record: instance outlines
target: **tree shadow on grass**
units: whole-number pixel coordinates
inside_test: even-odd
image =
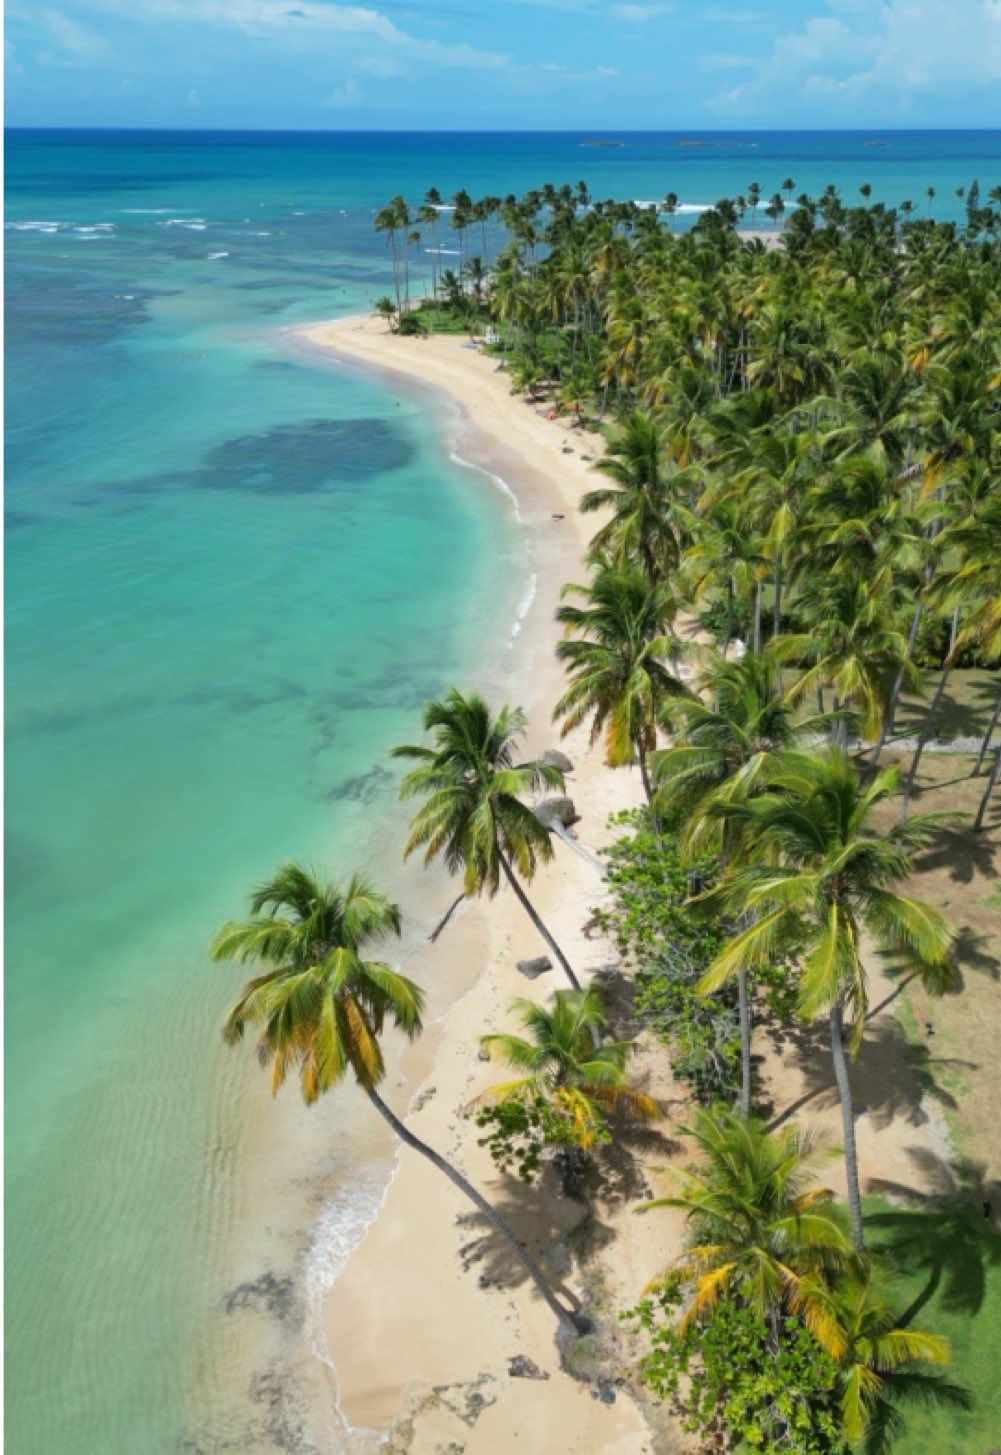
[[[925,1274],[925,1283],[899,1322],[905,1325],[913,1321],[933,1296],[941,1289],[941,1308],[973,1317],[984,1306],[988,1269],[1001,1264],[1001,1180],[987,1178],[985,1165],[962,1157],[948,1162],[925,1148],[907,1148],[907,1154],[930,1189],[926,1194],[887,1179],[870,1179],[869,1191],[903,1199],[906,1205],[866,1216],[867,1240],[873,1252],[879,1253],[903,1273]]]
[[[989,952],[986,947],[992,943],[992,937],[978,932],[975,928],[969,925],[965,925],[958,929],[951,954],[957,970],[954,982],[946,991],[947,995],[960,994],[964,988],[964,970],[986,975],[995,982],[1001,980],[1001,958]]]

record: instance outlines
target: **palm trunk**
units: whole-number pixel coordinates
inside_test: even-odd
[[[985,757],[989,748],[991,738],[1001,713],[1001,694],[999,694],[991,720],[983,739],[975,766],[970,776],[977,776],[981,769]]]
[[[727,604],[726,633],[722,651],[723,656],[726,657],[730,642],[733,635],[734,618],[734,588],[732,575],[727,580]]]
[[[563,969],[574,989],[582,989],[581,985],[567,959],[529,900],[511,866],[503,852],[498,850],[499,861],[507,879],[526,912]]]
[[[365,1088],[370,1101],[402,1140],[425,1157],[453,1183],[480,1211],[493,1229],[504,1238],[560,1324],[582,1333],[590,1325],[559,1302],[536,1263],[524,1249],[511,1230],[495,1210],[468,1180],[443,1157],[413,1134],[388,1107],[374,1088]]]
[[[642,783],[647,802],[654,825],[655,832],[659,834],[659,822],[653,807],[653,791],[648,772],[646,751],[641,741],[636,741],[636,748]]]
[[[751,1103],[751,1016],[746,967],[742,966],[738,973],[737,981],[739,1022],[741,1053],[741,1085],[738,1105],[740,1113],[745,1118],[749,1116]]]
[[[762,596],[762,582],[758,580],[755,588],[753,630],[753,651],[760,656],[762,644],[761,631]]]
[[[904,676],[904,669],[902,665],[894,681],[886,711],[881,726],[879,738],[871,760],[873,768],[877,765],[888,734],[893,734],[896,708]],[[919,599],[916,604],[908,636],[907,651],[907,661],[911,658],[923,609],[923,601]]]
[[[773,603],[773,637],[777,637],[780,632],[781,610],[781,556],[776,552],[773,585],[774,598]]]
[[[990,775],[983,795],[979,805],[973,828],[978,832],[982,829],[989,798],[998,781],[1001,764],[1001,745],[995,752],[994,766]]]
[[[951,656],[957,635],[959,607],[953,613],[950,637],[950,648],[938,682],[933,700],[922,722],[917,745],[914,753],[906,782],[901,795],[899,821],[903,822],[906,818],[909,800],[914,784],[919,763],[926,743],[930,735],[932,724],[944,691],[951,668]]]
[[[830,1010],[830,1026],[831,1050],[837,1087],[841,1104],[848,1199],[852,1225],[853,1242],[857,1251],[863,1250],[863,1227],[855,1139],[854,1113],[843,1040],[843,1025],[841,1004],[837,1000]]]

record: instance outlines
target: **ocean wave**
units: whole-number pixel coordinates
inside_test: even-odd
[[[203,218],[197,217],[190,218],[172,217],[155,225],[165,227],[181,227],[193,230],[205,230],[207,223]]]
[[[680,203],[675,207],[675,212],[679,214],[690,214],[703,213],[712,209],[715,204],[689,203]]]
[[[218,251],[210,253],[207,257],[208,260],[215,260],[229,257],[230,255],[228,251]]]
[[[534,601],[537,589],[537,574],[533,572],[531,576],[525,593],[516,611],[515,618],[511,633],[512,641],[520,634],[522,624]]]
[[[39,220],[25,220],[23,221],[9,221],[5,223],[5,230],[30,231],[36,231],[46,233],[55,233],[68,224],[57,221]]]
[[[522,518],[518,497],[505,479],[484,467],[466,460],[454,450],[449,453],[449,459],[454,463],[462,467],[486,476],[511,502],[516,520],[521,524]]]
[[[377,1452],[383,1436],[363,1427],[352,1427],[345,1418],[339,1404],[340,1391],[334,1364],[327,1347],[324,1333],[323,1312],[326,1299],[337,1278],[384,1205],[399,1166],[399,1150],[388,1175],[374,1167],[360,1173],[355,1168],[348,1182],[326,1204],[314,1228],[306,1262],[305,1284],[312,1354],[334,1373],[336,1387],[335,1408],[345,1436],[347,1449],[360,1455]]]

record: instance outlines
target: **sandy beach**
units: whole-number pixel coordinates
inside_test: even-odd
[[[467,1455],[491,1455],[517,1447],[524,1452],[617,1452],[621,1455],[686,1448],[662,1418],[652,1431],[629,1387],[601,1390],[560,1370],[551,1315],[468,1204],[421,1157],[404,1148],[382,1208],[330,1293],[325,1323],[341,1413],[352,1431],[347,1448],[362,1453],[383,1446],[420,1455],[462,1450]],[[513,1178],[498,1175],[461,1110],[498,1075],[478,1058],[479,1035],[512,1026],[505,1010],[514,995],[545,998],[561,984],[556,971],[529,983],[515,963],[545,950],[509,891],[494,899],[465,903],[435,944],[422,947],[406,968],[420,983],[434,979],[444,958],[476,967],[476,982],[442,1022],[431,1068],[414,1096],[414,1067],[384,1094],[416,1133],[454,1160],[503,1212],[552,1273],[558,1287],[604,1313],[608,1340],[617,1339],[617,1311],[635,1302],[644,1285],[679,1249],[684,1231],[677,1216],[660,1210],[637,1222],[635,1203],[659,1187],[656,1169],[685,1154],[671,1132],[683,1115],[664,1047],[645,1045],[633,1068],[669,1109],[652,1146],[609,1182],[590,1210],[561,1196],[554,1179],[528,1191]],[[563,678],[552,651],[558,632],[552,616],[561,582],[581,578],[581,553],[595,525],[576,510],[601,441],[515,396],[497,362],[453,337],[397,338],[381,320],[353,317],[296,331],[296,345],[330,351],[331,361],[376,369],[449,394],[468,422],[463,454],[504,477],[521,502],[524,522],[543,550],[537,593],[503,665],[506,681],[484,686],[489,696],[523,705],[530,713],[529,752],[560,743],[549,717]],[[947,1128],[939,1106],[923,1094],[888,1007],[872,1018],[854,1075],[861,1175],[920,1186],[914,1150],[947,1156]],[[805,1099],[800,1118],[836,1148],[841,1118],[821,1027],[798,1036],[758,1037],[766,1092],[778,1113]],[[605,892],[594,867],[560,843],[553,864],[541,870],[530,892],[582,980],[615,962],[611,947],[587,936],[584,926]],[[567,785],[581,818],[576,831],[582,844],[598,849],[609,838],[608,813],[638,803],[642,793],[636,770],[609,770],[580,729],[561,744],[575,764]],[[547,1379],[512,1378],[508,1361],[520,1353],[535,1362]],[[841,1194],[845,1187],[840,1159],[832,1158],[824,1179]],[[893,986],[874,971],[871,1002],[878,1007]],[[619,1368],[628,1372],[629,1353],[623,1348]]]

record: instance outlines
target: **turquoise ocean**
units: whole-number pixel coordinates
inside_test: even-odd
[[[303,353],[288,336],[294,325],[368,307],[393,281],[372,214],[392,193],[504,193],[584,178],[595,196],[651,200],[676,191],[686,215],[757,180],[766,199],[790,175],[800,192],[835,183],[848,200],[867,182],[875,199],[959,218],[958,188],[978,177],[984,193],[1001,179],[1001,132],[622,134],[620,147],[585,148],[582,134],[309,134],[8,131],[6,138],[6,1448],[19,1455],[151,1455],[168,1452],[341,1450],[315,1317],[319,1298],[383,1195],[390,1150],[351,1096],[305,1113],[292,1087],[273,1104],[251,1054],[226,1052],[217,1030],[241,972],[208,963],[206,947],[220,921],[243,912],[247,890],[290,855],[337,874],[360,866],[396,891],[402,823],[387,749],[418,734],[420,704],[452,682],[475,684],[482,661],[510,634],[532,573],[531,541],[508,492],[454,455],[461,424],[444,403]],[[418,931],[432,910],[421,902],[411,916]]]

